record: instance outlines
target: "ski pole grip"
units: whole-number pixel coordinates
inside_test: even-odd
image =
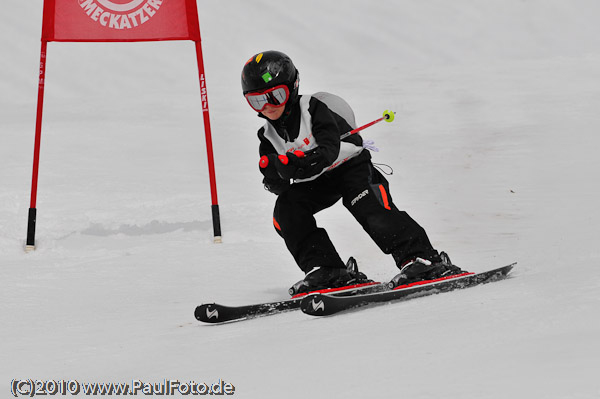
[[[260,158],[259,163],[259,167],[262,169],[266,168],[269,164],[269,160],[267,156],[265,155],[264,155]]]

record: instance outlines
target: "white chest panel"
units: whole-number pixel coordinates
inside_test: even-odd
[[[312,96],[304,95],[300,97],[301,122],[298,136],[293,142],[287,142],[278,135],[275,129],[270,123],[266,123],[264,127],[265,131],[264,135],[272,144],[279,155],[298,150],[306,152],[319,146],[312,133],[312,118],[308,110],[310,100]],[[298,179],[294,182],[310,181],[315,179],[323,173],[338,166],[362,152],[363,148],[354,144],[345,142],[340,142],[340,151],[337,158],[332,164],[310,178],[304,179]],[[319,97],[319,99],[327,104],[324,98]],[[327,93],[318,93],[322,95]],[[352,120],[352,126],[355,122]]]

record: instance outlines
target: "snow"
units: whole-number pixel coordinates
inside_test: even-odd
[[[236,386],[234,397],[245,398],[585,398],[600,398],[599,235],[600,56],[599,3],[592,0],[390,1],[368,2],[278,1],[198,2],[203,41],[224,243],[213,244],[207,166],[194,46],[188,42],[106,44],[49,43],[38,201],[37,251],[24,253],[31,178],[42,1],[5,0],[0,18],[0,308],[2,313],[0,382],[6,398],[12,378],[73,379],[83,382],[158,382],[169,379],[212,383],[222,379]],[[436,247],[449,253],[456,264],[475,272],[519,261],[511,279],[480,287],[318,319],[296,312],[221,326],[199,325],[192,313],[199,303],[242,304],[283,299],[289,286],[302,277],[270,223],[274,197],[260,186],[255,132],[261,124],[240,95],[240,68],[253,53],[275,48],[291,55],[301,72],[301,92],[331,91],[345,98],[354,108],[359,125],[371,121],[388,108],[397,111],[396,121],[373,126],[362,134],[380,148],[373,161],[393,167],[389,178],[394,201],[425,227]],[[318,215],[319,224],[326,227],[343,257],[353,255],[370,278],[388,280],[396,271],[392,258],[382,254],[340,204]]]

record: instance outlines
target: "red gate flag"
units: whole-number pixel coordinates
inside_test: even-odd
[[[124,42],[133,41],[180,40],[200,41],[200,36],[196,0],[45,0],[42,33],[42,41],[91,42],[98,41],[102,42],[111,41]]]
[[[47,45],[49,41],[70,42],[119,42],[177,40],[190,40],[195,42],[200,88],[211,193],[214,242],[221,242],[221,232],[214,163],[208,102],[196,0],[44,0],[39,76],[38,94],[30,206],[28,220],[26,251],[34,250],[37,215],[36,207],[44,94],[46,75]]]

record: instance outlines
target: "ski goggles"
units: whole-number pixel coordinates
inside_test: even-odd
[[[285,85],[281,85],[259,92],[251,92],[244,95],[249,105],[257,112],[262,112],[265,108],[267,104],[277,108],[285,105],[289,98],[289,88]]]

